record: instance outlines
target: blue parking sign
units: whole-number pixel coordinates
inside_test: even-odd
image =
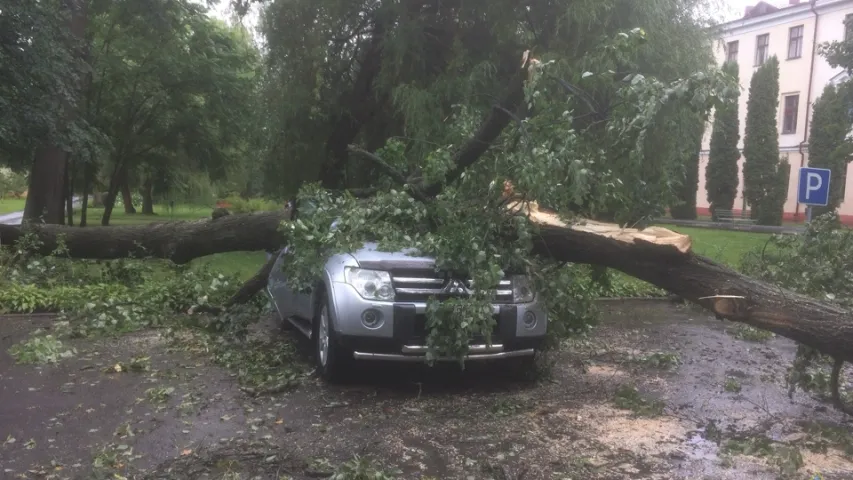
[[[829,202],[829,191],[831,175],[831,170],[821,168],[801,167],[799,173],[798,196],[798,203],[811,206],[827,206]]]

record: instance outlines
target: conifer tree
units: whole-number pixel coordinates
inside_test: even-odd
[[[710,144],[709,160],[706,169],[706,183],[707,199],[710,205],[712,219],[717,220],[716,209],[729,210],[733,208],[739,182],[738,173],[738,161],[741,155],[738,144],[740,138],[739,129],[739,110],[736,96],[734,101],[718,108],[715,113]],[[723,71],[737,79],[739,75],[737,63],[727,62],[722,67]]]
[[[851,128],[851,120],[848,110],[850,105],[848,92],[849,88],[846,84],[838,88],[831,84],[826,86],[822,94],[815,103],[809,137],[809,166],[830,169],[831,174],[829,204],[825,207],[813,207],[813,217],[836,210],[843,200],[843,187],[846,181],[846,172],[850,154],[853,150],[850,142],[846,140],[847,135]]]
[[[705,119],[695,114],[687,114],[680,133],[683,139],[681,148],[677,150],[683,161],[684,172],[680,186],[676,190],[676,204],[671,207],[670,211],[673,218],[678,219],[695,220],[697,217],[696,206],[699,178],[699,157],[704,129]]]
[[[777,116],[777,107],[779,99],[779,61],[774,55],[754,73],[750,85],[744,142],[744,183],[745,197],[751,211],[751,217],[762,225],[781,225],[783,208],[787,194],[788,174],[791,168],[786,161],[780,160],[778,139]]]

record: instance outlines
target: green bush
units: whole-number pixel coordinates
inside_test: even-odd
[[[228,210],[234,213],[250,213],[266,211],[275,211],[283,208],[283,206],[271,201],[260,198],[253,198],[247,199],[237,196],[228,196],[223,202],[229,204]]]

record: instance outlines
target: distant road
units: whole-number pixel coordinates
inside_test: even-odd
[[[19,225],[21,224],[24,212],[20,211],[8,214],[0,215],[0,224],[11,225]],[[80,206],[80,197],[73,197],[73,205],[75,208]]]

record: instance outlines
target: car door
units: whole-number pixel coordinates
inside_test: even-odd
[[[293,293],[287,283],[287,279],[285,273],[282,268],[284,258],[288,253],[288,249],[284,248],[279,253],[268,279],[268,287],[267,287],[275,307],[281,316],[286,319],[297,314],[294,302]]]
[[[316,305],[315,288],[309,288],[300,292],[293,292],[293,301],[296,311],[295,316],[307,320],[313,320]],[[339,220],[335,220],[330,227],[333,232],[336,228]],[[321,279],[317,279],[317,281],[321,281]]]
[[[313,314],[313,306],[312,295],[313,289],[309,288],[302,290],[295,290],[286,286],[282,289],[286,291],[287,299],[289,303],[290,315],[306,320],[312,320]],[[303,199],[297,204],[296,215],[299,218],[309,219],[314,213],[317,207],[316,203],[309,199]],[[293,254],[292,249],[288,253]]]

